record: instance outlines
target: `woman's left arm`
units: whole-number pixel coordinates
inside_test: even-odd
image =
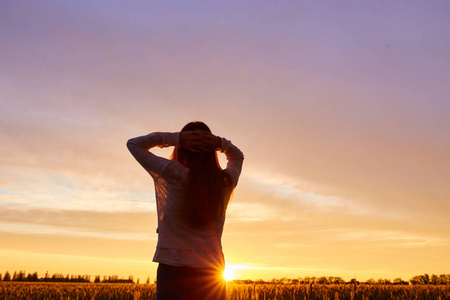
[[[127,147],[133,156],[150,175],[155,178],[162,174],[169,161],[168,159],[154,155],[154,154],[148,151],[154,147],[162,147],[179,146],[179,133],[156,132],[150,134],[133,138],[127,141]]]

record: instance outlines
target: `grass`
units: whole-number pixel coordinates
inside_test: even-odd
[[[290,299],[304,299],[313,300],[317,299],[344,300],[369,299],[373,300],[382,299],[424,299],[439,300],[450,299],[450,285],[444,285],[371,285],[361,284],[357,285],[349,284],[273,284],[269,283],[263,284],[243,284],[229,283],[228,288],[229,300],[264,300],[275,299],[279,300]],[[75,299],[80,300],[111,299],[150,300],[156,297],[156,284],[148,284],[76,283],[12,282],[0,282],[0,299],[8,300],[49,299]]]

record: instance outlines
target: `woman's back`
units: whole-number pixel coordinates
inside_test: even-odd
[[[157,132],[131,139],[127,143],[128,148],[135,158],[154,179],[158,219],[158,242],[153,261],[159,262],[158,275],[158,282],[162,277],[166,278],[165,283],[169,282],[165,275],[178,269],[181,274],[194,267],[195,274],[208,274],[212,272],[223,272],[225,264],[221,241],[225,219],[225,213],[232,190],[236,187],[241,171],[243,160],[243,153],[227,139],[217,137],[206,131],[193,130],[190,122],[187,130],[178,133]],[[175,147],[172,159],[161,158],[148,151],[155,146],[162,147]],[[227,159],[227,166],[223,171],[218,164],[216,150],[225,154]],[[158,285],[159,295],[170,293],[166,284],[162,293],[162,283]]]
[[[191,174],[187,165],[175,159],[168,159],[156,156],[147,150],[157,146],[162,147],[175,146],[175,149],[180,149],[180,133],[158,132],[128,140],[128,148],[135,158],[154,179],[158,217],[158,240],[157,249],[153,261],[175,265],[205,267],[223,267],[223,259],[217,262],[217,257],[223,257],[221,240],[225,218],[224,213],[209,224],[200,226],[189,221],[186,212],[186,201],[189,201],[189,194]],[[236,186],[242,169],[243,155],[241,151],[228,140],[221,137],[219,150],[225,154],[228,162],[226,168],[222,171],[226,174],[232,189]],[[214,257],[214,261],[205,261],[205,257]],[[205,255],[205,251],[214,252],[210,255]],[[225,209],[229,199],[226,198]],[[178,253],[175,257],[172,253]]]

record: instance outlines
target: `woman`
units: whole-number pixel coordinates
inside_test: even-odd
[[[226,299],[226,283],[222,275],[225,264],[221,243],[226,209],[232,193],[238,182],[243,162],[243,153],[227,139],[213,135],[207,125],[202,122],[190,122],[178,133],[169,133],[157,132],[131,139],[127,142],[127,147],[136,159],[153,178],[155,185],[158,219],[158,240],[157,247],[153,260],[159,263],[157,274],[157,299],[169,300],[174,299]],[[175,146],[170,160],[155,155],[148,151],[155,146],[162,147]],[[221,170],[217,157],[217,151],[224,153],[228,161],[226,169]]]

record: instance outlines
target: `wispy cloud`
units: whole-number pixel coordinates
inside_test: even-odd
[[[22,167],[18,170],[10,169],[8,172],[16,177],[14,181],[0,188],[0,206],[8,207],[18,209],[33,209],[40,208],[64,210],[78,210],[111,212],[116,211],[156,211],[154,193],[150,185],[147,191],[137,186],[118,182],[111,178],[94,176],[88,178],[55,171],[43,170]]]
[[[426,247],[443,246],[450,245],[450,239],[437,236],[421,234],[416,234],[398,230],[377,230],[363,229],[354,227],[347,230],[343,229],[329,230],[330,237],[332,240],[365,242],[375,243],[374,247],[398,247],[403,248]]]
[[[148,231],[144,231],[132,233],[128,233],[115,231],[100,231],[90,228],[91,229],[76,227],[68,227],[60,225],[48,225],[27,223],[5,222],[0,222],[0,232],[23,234],[32,234],[59,235],[69,237],[82,237],[103,239],[124,240],[133,240],[137,241],[156,240],[156,235],[151,235]]]
[[[271,207],[264,203],[254,203],[238,202],[234,202],[229,205],[227,212],[227,222],[233,223],[234,222],[256,222],[269,221],[280,217],[280,212],[278,212],[276,208]]]
[[[323,212],[330,211],[341,211],[349,214],[364,215],[373,213],[368,206],[360,202],[327,193],[320,190],[326,190],[326,188],[303,180],[287,176],[280,173],[270,173],[258,171],[248,170],[245,175],[245,179],[249,180],[250,184],[263,191],[272,193],[277,198],[287,200],[301,205],[308,210],[314,210]]]
[[[109,234],[141,235],[144,233],[149,233],[153,234],[155,230],[148,230],[153,226],[157,227],[156,214],[152,212],[113,212],[74,210],[40,209],[20,210],[8,208],[3,208],[0,218],[0,222],[4,225],[0,230],[6,232],[16,232],[15,228],[22,228],[24,233],[33,232],[46,233],[44,232],[59,234],[63,232],[77,234],[102,233]]]

